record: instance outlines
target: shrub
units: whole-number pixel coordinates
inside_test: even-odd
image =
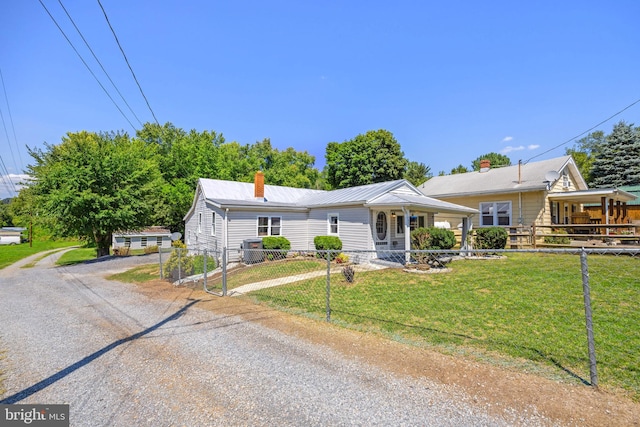
[[[200,274],[204,273],[204,255],[197,255],[193,257],[193,262],[192,260],[193,270],[193,274]],[[217,266],[216,260],[214,257],[207,255],[207,272],[215,270]]]
[[[453,248],[456,243],[455,234],[450,230],[434,227],[422,228],[415,229],[411,232],[412,248],[419,250],[447,250]]]
[[[342,243],[338,236],[316,236],[314,240],[315,249],[318,251],[327,251],[331,250],[333,251],[337,251],[342,249]],[[331,260],[335,259],[338,254],[335,252],[331,252]],[[322,258],[326,258],[326,255],[320,252],[316,255]]]
[[[335,261],[336,263],[340,264],[344,264],[348,263],[349,259],[348,255],[347,255],[343,253],[340,253],[336,256]]]
[[[504,249],[506,246],[508,238],[508,233],[504,228],[498,227],[490,227],[486,228],[481,228],[476,230],[475,235],[475,247],[478,249]]]
[[[130,248],[128,247],[116,247],[118,248],[113,248],[113,255],[116,256],[129,256],[130,254]]]
[[[193,274],[194,270],[194,257],[189,255],[186,250],[186,245],[181,242],[176,241],[171,245],[175,248],[172,252],[164,267],[164,274],[165,278],[170,278],[174,280],[182,278]]]
[[[159,249],[158,246],[154,245],[155,246],[148,246],[144,248],[144,252],[145,254],[158,253]]]
[[[287,252],[291,247],[291,243],[287,238],[280,236],[268,236],[263,238],[262,237],[263,249],[271,251],[267,255],[267,259],[283,259],[287,256]]]
[[[567,236],[547,236],[545,237],[544,238],[544,243],[550,244],[554,244],[567,245],[570,243],[570,238]],[[552,233],[555,234],[567,234],[567,231],[564,229],[552,229]]]

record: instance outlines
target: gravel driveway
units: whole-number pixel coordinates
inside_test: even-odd
[[[6,352],[0,367],[6,374],[4,384],[7,392],[0,397],[0,403],[70,404],[71,426],[215,426],[220,425],[337,426],[346,425],[415,426],[419,425],[462,426],[549,425],[543,418],[531,413],[497,419],[452,390],[426,380],[399,376],[348,358],[326,347],[307,342],[235,316],[227,316],[198,308],[198,301],[150,299],[135,291],[134,285],[104,280],[107,274],[126,270],[135,264],[156,262],[156,256],[118,258],[68,267],[56,267],[53,263],[58,255],[51,255],[32,268],[20,269],[12,266],[0,271],[0,349]]]

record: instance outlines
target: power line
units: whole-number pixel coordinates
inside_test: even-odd
[[[98,3],[103,13],[109,27],[123,56],[127,65],[128,66],[137,85],[156,123],[156,124],[160,125],[149,103],[147,98],[144,93],[130,64],[125,53],[111,24],[104,8],[100,1],[101,0],[97,0]]]
[[[94,58],[101,68],[122,100],[128,108],[140,125],[142,127],[142,123],[128,103],[113,81],[101,62],[77,26],[67,10],[63,4],[61,0],[58,1],[60,5],[75,28]]]
[[[17,138],[13,121],[8,98],[1,69],[0,70],[0,79],[2,83],[3,90],[7,106],[8,113],[13,133],[15,146],[18,152],[18,157],[20,161],[21,168],[24,164],[22,160],[18,144]],[[6,127],[5,130],[6,133]],[[4,118],[3,121],[4,123]]]
[[[564,142],[553,147],[552,148],[534,156],[522,163],[525,164],[534,159],[550,152],[568,143],[573,141],[579,137],[595,129],[625,111],[630,108],[636,104],[640,103],[640,99],[638,99],[621,110],[587,130],[575,136]]]
[[[41,0],[39,0],[40,3],[64,37],[85,66],[112,102],[134,131],[136,130],[135,127],[114,100],[85,61],[67,36]]]
[[[0,176],[3,182],[9,193],[13,192],[14,194],[18,193],[13,182],[12,182],[7,169],[3,160],[1,156],[0,157]]]

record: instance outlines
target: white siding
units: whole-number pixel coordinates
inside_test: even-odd
[[[313,209],[309,215],[309,245],[308,249],[315,249],[313,241],[316,236],[324,236],[328,235],[328,214],[338,213],[339,217],[339,223],[338,236],[341,240],[343,245],[343,250],[354,250],[373,249],[373,243],[371,234],[370,215],[369,209],[364,207],[356,207],[352,208],[331,208]]]

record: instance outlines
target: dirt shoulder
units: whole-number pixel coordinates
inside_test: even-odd
[[[393,341],[377,335],[348,330],[326,323],[284,313],[251,303],[243,299],[217,297],[188,287],[176,287],[164,281],[154,281],[138,285],[138,291],[149,297],[174,300],[199,298],[198,307],[232,316],[238,316],[247,321],[257,322],[265,326],[316,344],[327,346],[349,357],[381,368],[397,374],[425,378],[463,390],[474,401],[497,413],[501,413],[512,408],[523,413],[534,411],[562,425],[597,426],[640,426],[640,404],[614,393],[582,385],[564,384],[534,375],[492,365],[460,356],[445,355],[432,350],[414,347]]]

